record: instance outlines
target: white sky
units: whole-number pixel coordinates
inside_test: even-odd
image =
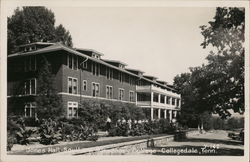
[[[144,71],[146,75],[152,75],[158,77],[159,80],[163,80],[172,83],[174,77],[178,74],[189,71],[188,67],[199,66],[205,62],[205,58],[208,54],[208,50],[204,50],[200,45],[203,40],[199,26],[204,25],[211,21],[215,13],[215,8],[201,7],[187,7],[183,8],[179,7],[48,7],[55,13],[56,25],[63,24],[65,28],[69,30],[72,36],[74,47],[89,48],[94,49],[104,54],[103,58],[115,60],[119,60],[128,64],[127,68],[134,68]],[[8,15],[14,13],[12,9]]]

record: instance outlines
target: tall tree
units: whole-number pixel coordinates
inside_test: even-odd
[[[201,26],[202,34],[204,36],[204,40],[202,44],[203,48],[207,48],[211,44],[214,48],[207,57],[208,63],[206,66],[206,86],[208,87],[206,97],[209,105],[213,110],[224,118],[231,115],[228,110],[231,109],[235,112],[244,113],[245,110],[244,105],[244,42],[245,20],[245,13],[244,8],[217,8],[215,16],[213,21],[210,21],[208,26]]]
[[[62,112],[61,98],[60,97],[57,93],[54,84],[55,79],[54,81],[55,76],[53,75],[51,70],[51,66],[47,60],[46,57],[43,56],[41,60],[41,69],[40,67],[38,72],[37,87],[37,98],[36,96],[37,110],[38,118],[53,118],[57,113],[57,116],[60,116]]]
[[[182,102],[181,109],[181,113],[178,119],[178,120],[181,124],[186,125],[189,127],[197,127],[199,119],[199,115],[196,111],[195,107],[192,105],[195,105],[195,99],[197,99],[195,96],[195,91],[192,90],[194,89],[191,82],[191,73],[182,73],[182,74],[175,76],[173,85],[179,94],[181,94],[181,104]]]
[[[203,123],[206,123],[209,118],[211,114],[211,111],[209,111],[209,106],[205,103],[207,103],[205,96],[206,96],[206,89],[207,91],[206,84],[203,83],[206,82],[206,78],[203,78],[206,74],[204,70],[205,66],[204,65],[200,67],[190,68],[191,73],[183,73],[179,75],[177,75],[174,79],[174,86],[181,95],[182,99],[181,97],[182,103],[181,114],[178,121],[182,124],[187,125],[190,127],[196,127],[199,125],[203,125]]]
[[[66,45],[71,47],[73,45],[72,42],[72,38],[69,32],[70,31],[68,31],[64,28],[62,24],[61,24],[55,28],[55,41],[57,42],[61,42]]]
[[[72,40],[69,32],[61,25],[58,26],[60,27],[55,27],[55,18],[54,13],[50,10],[44,7],[22,7],[22,9],[19,8],[15,9],[14,13],[15,14],[10,17],[8,17],[8,53],[12,53],[15,52],[17,46],[24,44],[35,42],[55,42],[59,40],[64,44],[72,46]],[[62,31],[67,31],[65,32],[60,32],[60,36],[58,33],[58,28]],[[65,34],[65,36],[62,35]]]

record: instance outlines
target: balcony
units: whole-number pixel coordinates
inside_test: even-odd
[[[180,98],[181,98],[181,95],[173,92],[171,91],[165,90],[167,89],[162,89],[162,88],[151,85],[147,86],[136,86],[136,91],[139,92],[153,92],[162,94],[173,97]]]
[[[180,107],[178,107],[175,105],[161,103],[157,102],[153,102],[152,105],[152,107],[157,108],[167,109],[171,109],[180,110]],[[149,101],[137,101],[137,105],[143,107],[151,107],[151,102]]]

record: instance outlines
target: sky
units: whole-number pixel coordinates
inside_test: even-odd
[[[208,24],[213,18],[215,14],[215,8],[203,7],[47,7],[55,13],[56,25],[62,24],[66,29],[70,31],[73,41],[73,47],[93,49],[105,55],[101,58],[121,61],[128,64],[127,68],[138,69],[145,72],[144,74],[154,76],[171,84],[173,83],[173,79],[176,75],[189,71],[189,67],[199,66],[205,63],[205,59],[209,52],[209,49],[203,49],[200,45],[203,40],[199,26]],[[13,9],[9,11],[9,15],[13,14]]]

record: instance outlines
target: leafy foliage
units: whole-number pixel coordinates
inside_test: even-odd
[[[101,129],[105,130],[106,126],[106,121],[108,117],[111,118],[111,121],[115,122],[123,118],[127,120],[131,119],[132,120],[138,120],[145,119],[145,115],[141,109],[137,107],[133,104],[117,102],[108,101],[104,101],[102,100],[98,101],[91,99],[85,99],[81,104],[78,114],[80,118],[84,119],[86,123],[92,123],[98,126],[99,129]]]
[[[10,150],[14,143],[19,143],[17,144],[25,145],[29,144],[29,140],[28,139],[34,131],[35,130],[30,129],[26,129],[24,122],[24,119],[21,117],[17,117],[13,116],[15,117],[9,117],[7,121],[7,134],[9,135],[7,141],[8,144],[7,145],[8,149]]]
[[[159,119],[161,120],[149,121],[145,121],[137,122],[133,121],[131,124],[131,129],[128,122],[122,122],[118,121],[117,123],[113,123],[111,128],[109,131],[109,136],[129,136],[127,135],[135,136],[139,136],[149,134],[167,134],[165,133],[171,134],[175,132],[177,128],[173,125],[169,123],[168,119]]]
[[[38,118],[46,118],[44,119],[53,118],[55,115],[56,113],[59,118],[62,112],[61,97],[57,94],[54,84],[54,77],[51,71],[51,69],[50,65],[45,57],[42,57],[41,63],[42,67],[40,69],[39,67],[38,76],[37,83],[38,81],[37,88],[37,92],[38,96],[36,98],[37,110]]]
[[[15,14],[10,17],[8,17],[8,53],[11,53],[15,52],[17,46],[24,44],[35,42],[53,42],[60,41],[66,45],[72,46],[72,39],[70,34],[61,24],[57,27],[55,27],[55,18],[54,13],[50,10],[44,7],[38,6],[33,6],[31,7],[24,7],[15,9],[14,13]]]
[[[50,119],[46,120],[43,119],[39,129],[40,137],[41,137],[40,142],[41,144],[50,145],[56,144],[59,142],[57,141],[61,139],[61,134],[59,132],[59,128],[57,127],[57,123],[54,121]]]
[[[52,41],[59,42],[63,43],[63,44],[71,47],[73,46],[72,42],[72,38],[69,32],[69,31],[66,30],[62,24],[61,24],[55,28],[55,39]]]
[[[59,122],[61,126],[62,139],[65,141],[85,140],[91,140],[95,141],[99,138],[98,137],[96,134],[98,130],[96,125],[92,123],[88,123],[83,119],[78,119],[72,118],[74,119],[69,119],[61,118],[63,119],[59,119],[58,123]]]
[[[212,51],[211,51],[207,58],[208,62],[205,69],[206,73],[205,74],[207,90],[206,99],[211,107],[211,109],[220,115],[225,118],[231,115],[228,110],[231,109],[235,112],[242,113],[245,111],[244,104],[244,52],[245,54],[244,45],[245,17],[245,13],[244,8],[217,8],[216,13],[214,20],[209,22],[209,26],[201,26],[202,34],[204,37],[204,41],[201,45],[205,48],[209,45],[211,45],[216,48]]]
[[[210,21],[208,26],[201,26],[201,33],[204,37],[204,41],[201,45],[204,49],[211,45],[213,50],[206,58],[208,63],[205,65],[190,68],[190,73],[185,73],[178,75],[174,78],[174,86],[182,96],[182,112],[179,119],[182,124],[186,123],[193,126],[198,124],[201,122],[208,122],[211,115],[211,113],[217,113],[224,119],[232,115],[229,110],[243,114],[245,110],[244,105],[244,40],[245,18],[244,16],[245,12],[243,8],[217,8],[215,16],[213,21]]]

